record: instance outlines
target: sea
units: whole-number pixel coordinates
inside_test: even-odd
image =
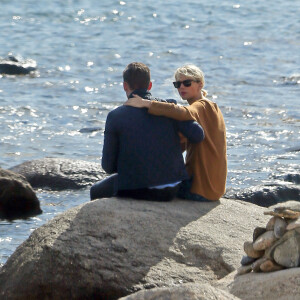
[[[77,159],[100,163],[101,159],[105,121],[108,112],[121,105],[126,99],[122,84],[122,73],[127,64],[136,61],[142,62],[150,67],[153,84],[152,93],[155,97],[176,99],[180,105],[185,105],[172,85],[175,69],[189,62],[200,67],[205,74],[208,98],[216,102],[224,115],[227,131],[228,170],[227,189],[237,191],[260,185],[280,184],[287,187],[290,183],[299,186],[299,182],[287,182],[286,177],[300,178],[300,2],[281,0],[272,1],[164,0],[149,1],[143,0],[43,0],[0,0],[0,57],[14,56],[20,60],[26,59],[36,63],[37,71],[27,76],[12,76],[0,75],[0,168],[7,169],[27,161],[48,157]],[[10,221],[0,219],[0,267],[17,248],[36,229],[57,215],[75,206],[89,201],[89,188],[81,190],[53,192],[45,190],[36,190],[44,214],[35,217]]]

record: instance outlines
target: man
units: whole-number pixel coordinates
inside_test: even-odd
[[[105,129],[102,163],[103,169],[108,173],[113,175],[93,185],[91,189],[91,200],[98,198],[117,196],[160,201],[168,201],[175,197],[181,181],[188,178],[181,151],[179,132],[189,139],[193,143],[201,142],[204,137],[203,129],[199,124],[193,121],[177,121],[167,118],[148,115],[147,110],[126,106],[120,106],[108,114]],[[128,99],[136,94],[147,100],[153,99],[149,91],[152,86],[150,79],[150,69],[142,63],[135,62],[128,65],[123,72],[123,87]]]

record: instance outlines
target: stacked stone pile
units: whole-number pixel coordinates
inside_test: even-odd
[[[276,271],[287,268],[291,268],[300,266],[300,209],[284,207],[278,207],[271,211],[264,212],[265,215],[270,215],[272,216],[266,225],[266,227],[258,227],[254,229],[252,241],[246,241],[244,244],[244,250],[246,254],[241,261],[241,266],[236,273],[240,275],[251,272],[269,272]]]

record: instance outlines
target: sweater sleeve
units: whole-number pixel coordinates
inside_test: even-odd
[[[152,115],[168,117],[179,121],[195,120],[188,108],[183,106],[179,106],[175,104],[171,103],[161,102],[155,101],[151,101],[148,111]]]

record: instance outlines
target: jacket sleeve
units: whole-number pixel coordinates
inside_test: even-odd
[[[192,143],[197,143],[201,142],[204,138],[205,136],[204,131],[200,124],[194,121],[178,121],[178,130]]]
[[[151,101],[148,111],[150,114],[158,116],[163,116],[171,118],[180,121],[195,120],[191,113],[187,107],[181,106],[171,103],[161,102],[155,101]]]
[[[173,103],[160,102],[156,101],[151,101],[148,111],[151,115],[162,116],[167,117],[182,122],[177,122],[178,130],[192,143],[199,143],[204,139],[205,135],[204,131],[200,124],[197,122],[197,117],[192,115],[192,112],[188,108],[183,106],[179,106]]]
[[[117,171],[117,167],[119,148],[119,140],[117,131],[114,125],[113,119],[111,113],[109,113],[107,117],[105,128],[104,137],[103,153],[102,158],[102,168],[109,174],[116,173]]]

